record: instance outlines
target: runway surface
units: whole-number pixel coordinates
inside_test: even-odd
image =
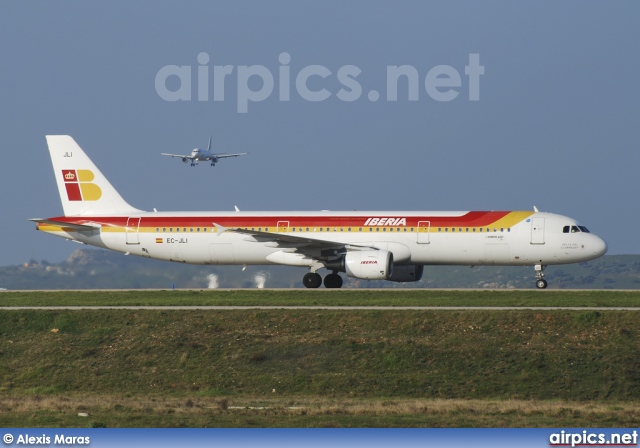
[[[481,311],[552,311],[560,310],[573,311],[640,311],[640,307],[560,307],[526,306],[519,307],[481,306],[470,307],[464,306],[283,306],[183,306],[134,306],[8,306],[0,307],[0,311],[25,310],[144,310],[171,311],[185,311],[206,310],[211,311],[222,310],[317,310],[364,311],[466,311],[474,310]]]

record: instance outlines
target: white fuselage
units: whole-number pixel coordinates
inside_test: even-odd
[[[75,231],[43,225],[40,229],[60,236],[96,246],[156,259],[199,264],[282,264],[302,266],[311,266],[311,259],[295,250],[300,244],[270,241],[266,238],[233,232],[235,228],[331,242],[341,245],[367,246],[392,251],[395,264],[446,265],[548,265],[581,262],[597,258],[606,252],[607,244],[596,235],[582,231],[563,232],[567,227],[577,229],[578,223],[573,219],[550,213],[509,212],[530,215],[508,226],[501,226],[499,221],[481,225],[438,225],[433,223],[438,219],[453,222],[471,212],[332,212],[262,213],[239,212],[232,214],[197,212],[175,213],[143,213],[128,217],[103,217],[63,218],[76,223],[91,223],[99,227],[92,231]],[[220,232],[215,225],[221,223],[232,231]],[[387,217],[382,225],[374,224],[376,217]]]

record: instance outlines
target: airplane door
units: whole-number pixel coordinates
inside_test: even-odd
[[[280,232],[288,232],[289,230],[289,225],[290,225],[289,221],[278,221],[277,224],[277,231]]]
[[[126,233],[126,244],[140,244],[139,237],[139,227],[141,218],[134,218],[130,217],[127,221],[125,233]]]
[[[531,223],[531,244],[545,244],[544,234],[544,230],[545,218],[532,218]]]
[[[430,221],[419,221],[417,231],[417,242],[420,244],[430,244],[429,234],[430,236]]]

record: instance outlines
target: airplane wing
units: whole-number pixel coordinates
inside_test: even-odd
[[[235,153],[233,154],[215,154],[215,157],[219,159],[220,158],[236,157],[239,156],[246,155],[249,153]]]
[[[323,251],[327,249],[334,249],[327,255],[334,255],[338,253],[353,250],[377,250],[377,248],[372,246],[324,240],[287,234],[252,230],[247,230],[240,228],[227,228],[213,222],[218,235],[228,231],[230,232],[248,235],[254,237],[256,241],[265,242],[272,242],[280,246],[290,248],[294,248],[298,251],[304,253],[308,253],[315,258],[317,257],[316,251]]]
[[[188,155],[181,155],[166,153],[161,153],[161,155],[165,155],[167,156],[184,158],[189,159],[194,159],[194,156]]]

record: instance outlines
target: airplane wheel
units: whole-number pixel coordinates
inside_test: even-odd
[[[322,283],[322,278],[319,274],[315,273],[307,273],[303,278],[303,283],[306,288],[318,288]]]
[[[543,279],[541,279],[536,281],[536,287],[539,289],[545,289],[547,286],[547,281]]]
[[[324,282],[324,286],[327,288],[341,288],[343,284],[343,281],[341,276],[337,274],[327,274],[329,275],[325,276]]]

